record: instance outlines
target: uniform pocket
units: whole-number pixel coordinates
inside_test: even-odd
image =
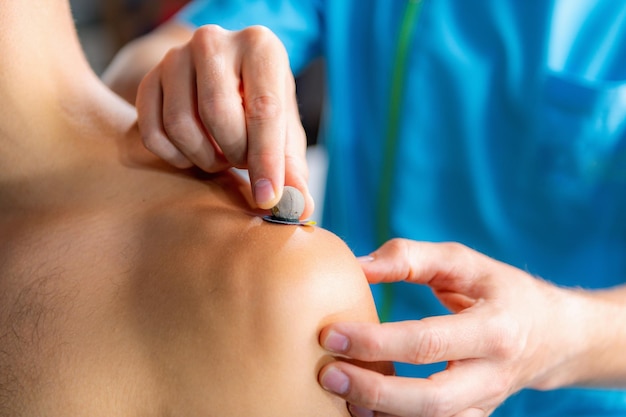
[[[595,224],[600,221],[614,225],[626,221],[626,82],[591,82],[560,73],[549,73],[545,79],[534,114],[533,131],[524,147],[526,153],[519,155],[525,177],[522,181],[524,191],[522,195],[533,203],[542,216],[565,230],[578,230],[581,224]]]
[[[563,196],[574,201],[588,199],[595,193],[619,183],[622,187],[626,182],[626,82],[616,82],[588,81],[560,73],[550,73],[547,75],[541,104],[538,109],[538,142],[536,156],[537,170],[543,174],[548,186],[552,191],[558,190]]]

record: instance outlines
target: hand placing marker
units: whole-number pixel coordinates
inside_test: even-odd
[[[284,183],[297,187],[303,193],[306,204],[302,214],[308,216],[312,215],[314,203],[307,186],[306,137],[300,119],[295,92],[295,83],[285,48],[279,38],[266,27],[254,26],[238,31],[229,31],[215,25],[206,25],[197,29],[186,43],[169,51],[158,65],[145,76],[138,88],[136,102],[139,129],[146,148],[178,168],[188,168],[194,165],[207,172],[217,172],[233,167],[248,169],[253,196],[256,203],[261,209],[269,209],[280,200]]]

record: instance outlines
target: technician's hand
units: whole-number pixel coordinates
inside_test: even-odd
[[[198,28],[190,41],[180,47],[170,50],[163,59],[143,80],[138,89],[136,103],[139,127],[145,146],[154,153],[176,167],[187,168],[195,165],[207,172],[216,172],[232,167],[248,168],[254,197],[259,207],[267,209],[275,205],[280,198],[284,184],[291,185],[301,190],[306,200],[305,218],[313,212],[313,202],[307,187],[308,170],[305,157],[306,138],[299,116],[295,93],[295,84],[285,49],[279,39],[267,28],[257,26],[234,32],[212,25]]]
[[[364,361],[393,361],[420,364],[448,361],[447,369],[426,379],[415,379],[385,376],[339,361],[328,364],[320,372],[319,379],[322,386],[346,399],[354,416],[476,417],[488,415],[509,396],[524,387],[546,389],[571,383],[574,377],[566,371],[584,346],[580,334],[581,323],[576,315],[580,308],[572,307],[573,291],[561,289],[534,278],[522,271],[489,258],[458,244],[433,244],[397,239],[387,243],[371,255],[371,260],[363,262],[363,268],[370,283],[405,281],[430,286],[443,304],[456,314],[411,321],[381,324],[339,323],[328,326],[320,333],[320,341],[325,348],[340,355]]]

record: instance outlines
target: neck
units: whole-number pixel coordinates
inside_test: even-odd
[[[55,78],[70,71],[76,73],[90,69],[80,48],[67,1],[63,0],[33,1],[5,1],[0,3],[0,48],[3,58],[0,62],[0,87],[4,91],[10,91],[18,88],[21,90],[48,87],[59,80]],[[22,81],[24,85],[17,85]],[[71,70],[67,64],[71,64]]]
[[[52,165],[57,167],[73,156],[73,152],[68,152],[76,138],[97,137],[106,132],[110,135],[113,129],[123,130],[133,122],[134,112],[127,106],[123,106],[110,91],[104,87],[91,69],[80,47],[67,0],[20,0],[16,1],[0,1],[0,95],[2,102],[0,109],[0,165],[3,169],[0,173],[0,185],[14,180],[17,176],[21,179],[45,172]]]

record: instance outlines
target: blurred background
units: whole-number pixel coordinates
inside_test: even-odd
[[[118,50],[129,41],[150,31],[170,18],[190,0],[69,0],[83,47],[90,63],[97,74],[101,74]],[[316,143],[320,114],[320,110],[323,97],[323,75],[321,62],[315,62],[297,80],[297,88],[303,122],[310,144]]]
[[[72,10],[79,34],[88,58],[95,71],[100,74],[108,64],[116,52],[125,44],[131,40],[148,32],[169,18],[188,2],[185,0],[70,0]]]
[[[70,0],[72,10],[80,40],[88,60],[96,73],[100,75],[120,48],[130,41],[150,31],[170,18],[190,0]],[[326,169],[326,154],[317,141],[323,97],[324,86],[323,65],[322,61],[316,61],[296,80],[297,92],[302,122],[306,132],[309,145],[308,159],[311,174],[309,184],[316,203],[316,210],[313,220],[319,221],[322,210]]]

